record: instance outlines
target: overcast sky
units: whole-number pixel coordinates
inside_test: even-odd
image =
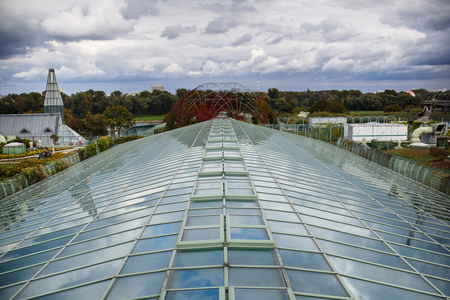
[[[450,88],[450,0],[257,0],[160,0],[1,0],[0,5],[0,93],[42,92],[45,88],[49,65],[55,69],[59,87],[69,94],[90,89],[106,91],[138,92],[150,89],[151,84],[162,84],[172,93],[178,88],[192,89],[201,84],[211,82],[237,82],[253,90],[257,90],[257,80],[260,79],[260,91],[275,87],[281,90],[359,89],[368,92],[393,88],[400,92],[422,87],[431,90]]]

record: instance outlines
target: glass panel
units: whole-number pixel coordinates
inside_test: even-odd
[[[177,222],[173,223],[169,223],[156,225],[148,226],[145,229],[142,235],[142,237],[147,237],[161,235],[169,234],[174,233],[178,233],[181,226],[181,222]]]
[[[373,265],[332,256],[328,256],[333,266],[341,273],[352,276],[365,278],[411,288],[418,290],[422,290],[430,292],[437,292],[418,275]]]
[[[220,233],[219,228],[206,228],[202,229],[185,229],[183,234],[182,241],[189,241],[206,240],[219,239],[220,237]]]
[[[280,253],[284,264],[287,267],[295,267],[309,269],[328,270],[332,271],[326,260],[322,254],[296,251],[284,250],[280,249]]]
[[[226,206],[229,207],[245,207],[252,208],[259,207],[258,203],[254,200],[231,200],[227,199],[226,202]]]
[[[197,184],[196,188],[221,188],[222,186],[222,181],[216,180],[218,181],[198,181]]]
[[[264,222],[261,216],[256,216],[234,215],[230,215],[230,224],[233,225],[264,225]]]
[[[132,252],[133,253],[148,252],[166,249],[170,249],[175,247],[176,239],[177,241],[177,235],[169,235],[171,236],[166,236],[147,239],[139,240],[136,245]]]
[[[128,273],[132,273],[143,272],[161,269],[167,268],[173,251],[163,252],[143,255],[133,256],[129,257],[122,270],[120,274]]]
[[[307,293],[329,295],[337,296],[348,297],[347,293],[335,275],[301,271],[293,270],[287,270],[290,282],[294,291]],[[356,299],[367,299],[363,297],[361,297]]]
[[[435,278],[427,277],[428,280],[443,293],[448,296],[450,296],[450,281],[446,280],[446,281]]]
[[[230,264],[235,265],[278,265],[278,261],[275,253],[273,249],[228,249],[228,259]]]
[[[19,270],[14,272],[6,273],[0,275],[0,286],[4,286],[15,283],[30,279],[33,276],[44,266],[42,263],[41,265]]]
[[[301,235],[309,235],[304,225],[296,223],[290,223],[275,221],[268,221],[271,231],[274,232],[287,233]]]
[[[231,286],[247,286],[270,287],[284,287],[286,286],[280,269],[256,268],[229,268],[229,280]]]
[[[179,270],[174,270],[171,275],[169,281],[168,288],[186,288],[209,287],[216,287],[224,285],[223,274],[223,268],[211,268],[209,269],[201,269]]]
[[[188,215],[190,216],[207,215],[217,215],[222,213],[222,209],[220,208],[214,208],[210,209],[192,209],[188,211]]]
[[[189,216],[186,222],[186,226],[193,226],[212,225],[219,225],[220,223],[220,216],[219,215],[215,215],[215,216]]]
[[[289,298],[286,290],[280,290],[258,289],[235,289],[235,300],[245,300],[249,299],[268,300],[289,300]]]
[[[194,290],[178,291],[168,292],[165,299],[168,300],[193,300],[197,299],[214,300],[219,300],[219,290],[217,289],[210,289],[206,290]]]
[[[269,219],[284,221],[288,221],[297,222],[297,224],[300,220],[297,215],[296,213],[283,212],[279,211],[268,210],[264,210],[265,214],[268,220]]]
[[[254,193],[253,189],[249,189],[235,188],[229,188],[228,186],[227,190],[227,194],[232,195],[254,195]]]
[[[131,246],[132,248],[133,243],[125,243],[127,244],[122,244],[87,253],[53,261],[49,263],[41,273],[40,271],[39,277],[66,270],[74,267],[78,267],[96,263],[124,256],[129,253]]]
[[[318,251],[319,249],[318,248],[312,239],[308,237],[304,237],[289,235],[277,234],[273,234],[276,244],[279,247],[283,247],[296,249],[303,250]]]
[[[35,299],[58,300],[63,299],[101,299],[103,295],[108,287],[110,280],[100,282],[75,288],[61,292],[56,293],[48,295],[42,297],[32,298]]]
[[[234,214],[251,215],[261,215],[261,213],[260,209],[254,209],[248,208],[250,209],[240,208],[227,208],[227,213],[230,214]]]
[[[231,233],[231,238],[234,239],[243,239],[262,240],[269,240],[269,237],[267,233],[266,229],[260,228],[240,228],[234,227],[230,229]]]
[[[367,249],[357,248],[350,246],[317,239],[318,243],[326,253],[328,253],[340,255],[358,259],[386,265],[388,266],[411,270],[411,268],[399,257],[395,255],[391,255],[370,250]]]
[[[3,299],[12,299],[12,298],[19,289],[21,289],[24,284],[18,284],[20,285],[11,286],[7,288],[1,289],[0,290],[0,298]]]
[[[195,190],[194,195],[197,196],[217,195],[222,195],[222,189],[217,188],[215,189],[205,189]]]
[[[141,275],[131,276],[117,279],[113,287],[107,297],[107,299],[113,299],[134,298],[152,295],[160,293],[161,287],[165,276],[165,272],[154,273]]]
[[[79,269],[33,281],[19,294],[19,298],[27,297],[31,297],[35,295],[52,292],[56,290],[73,286],[108,277],[111,277],[115,275],[118,269],[122,264],[123,259],[113,261]]]
[[[167,213],[155,215],[153,215],[150,221],[150,224],[164,223],[169,222],[181,220],[183,219],[185,212],[186,211],[181,211],[179,212]]]
[[[204,200],[200,201],[192,201],[190,205],[190,208],[198,208],[215,207],[222,207],[223,203],[223,201],[221,200]]]
[[[31,255],[23,258],[12,260],[5,262],[0,265],[1,267],[2,272],[5,272],[16,269],[29,266],[30,265],[37,264],[41,262],[45,262],[51,259],[59,250],[60,249],[56,249],[54,250],[45,252],[34,255]]]
[[[383,285],[379,284],[351,278],[342,277],[342,279],[352,294],[355,299],[379,299],[381,295],[388,295],[389,299],[409,299],[432,300],[441,300],[444,298],[419,293],[407,290]]]
[[[223,265],[223,250],[222,249],[218,250],[206,250],[184,251],[178,251],[176,255],[174,263],[174,267],[187,267],[196,266],[219,265]]]

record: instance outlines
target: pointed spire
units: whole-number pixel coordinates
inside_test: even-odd
[[[47,82],[45,98],[44,105],[44,113],[60,113],[62,118],[62,122],[64,122],[64,106],[60,92],[57,83],[55,74],[55,70],[53,68],[49,69]]]

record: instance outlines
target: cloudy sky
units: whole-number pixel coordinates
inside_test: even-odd
[[[149,90],[151,84],[164,84],[169,92],[174,92],[178,88],[192,89],[201,84],[211,82],[237,82],[255,91],[259,78],[261,91],[273,87],[283,90],[359,89],[365,92],[394,88],[398,91],[422,87],[433,90],[450,87],[450,0],[240,0],[63,0],[15,0],[0,2],[0,94],[44,91],[49,66],[54,67],[59,85],[68,94],[90,89],[129,92]]]

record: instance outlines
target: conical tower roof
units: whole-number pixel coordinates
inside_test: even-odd
[[[49,69],[46,90],[44,106],[44,113],[60,113],[62,117],[64,123],[64,106],[60,92],[58,86],[54,69]]]

